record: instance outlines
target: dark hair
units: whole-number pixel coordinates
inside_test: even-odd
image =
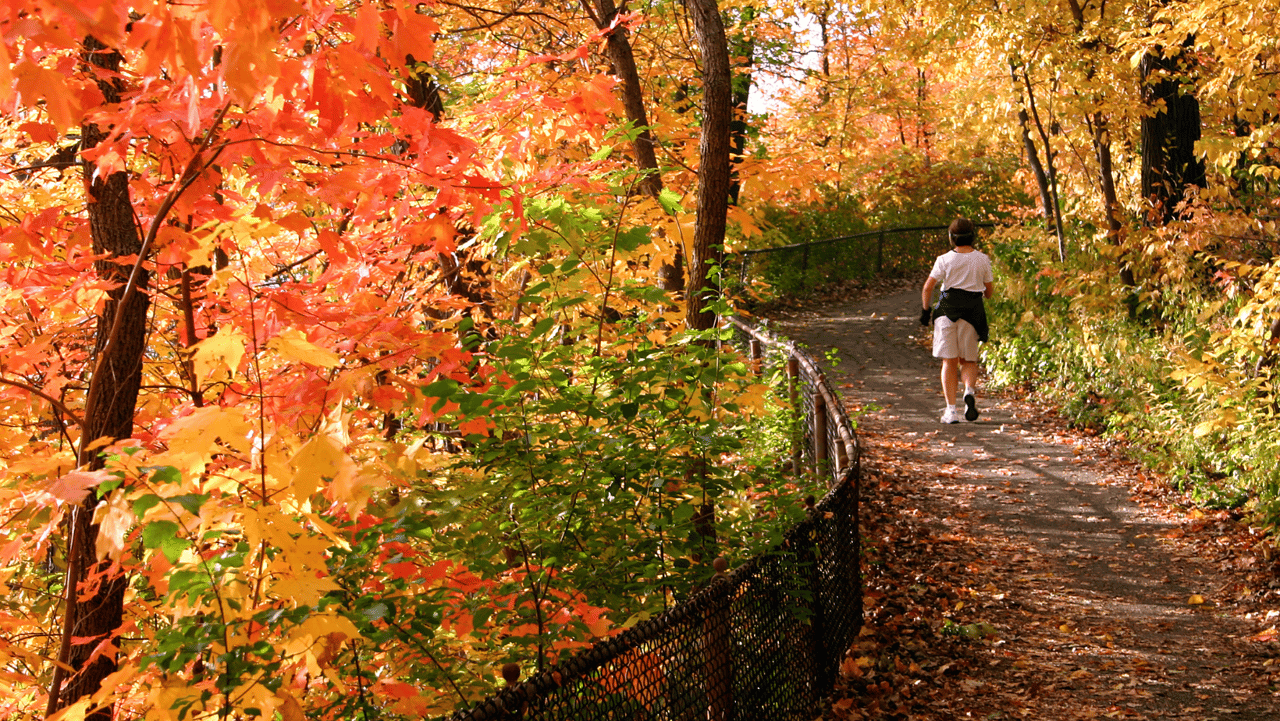
[[[975,238],[975,232],[973,223],[965,218],[958,218],[950,224],[948,231],[949,239],[954,246],[972,246]]]

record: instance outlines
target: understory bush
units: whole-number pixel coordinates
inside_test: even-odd
[[[957,217],[968,217],[976,221],[1007,217],[1007,208],[1025,203],[1026,197],[1007,181],[1010,159],[978,158],[963,164],[948,162],[927,162],[909,152],[883,165],[888,174],[877,187],[858,194],[829,189],[825,198],[808,204],[766,207],[761,212],[763,232],[748,243],[753,249],[812,243],[840,237],[846,240],[754,256],[748,260],[748,274],[760,279],[770,294],[801,295],[841,281],[865,281],[879,277],[899,278],[914,277],[928,271],[935,257],[949,248],[945,230],[894,232],[898,229],[918,227],[944,227]]]
[[[1117,282],[1113,252],[1081,249],[1064,264],[1057,261],[1055,239],[1034,228],[1010,228],[995,233],[985,244],[997,268],[997,294],[988,306],[994,331],[983,358],[993,385],[1037,397],[1055,405],[1069,425],[1126,442],[1128,451],[1204,508],[1231,509],[1272,530],[1280,529],[1280,463],[1276,438],[1280,428],[1275,387],[1274,348],[1266,339],[1267,320],[1276,313],[1276,262],[1232,263],[1202,253],[1176,259],[1183,275],[1177,278],[1156,264],[1138,270],[1150,279],[1133,288]],[[1232,293],[1220,283],[1227,272],[1237,282]]]

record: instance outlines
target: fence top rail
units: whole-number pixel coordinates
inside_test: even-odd
[[[735,568],[717,573],[710,583],[662,614],[596,643],[563,662],[543,669],[525,680],[515,682],[469,708],[461,709],[448,716],[449,721],[496,721],[510,719],[526,704],[561,687],[585,680],[595,671],[608,663],[657,640],[675,626],[698,621],[707,608],[720,602],[757,572],[766,558],[783,550],[801,548],[805,539],[810,539],[812,526],[835,501],[842,490],[857,482],[859,449],[855,434],[841,404],[817,364],[793,342],[782,340],[738,317],[725,319],[748,336],[798,361],[815,392],[823,396],[827,410],[835,416],[837,432],[848,451],[849,464],[843,467],[817,504],[807,498],[808,518],[785,532],[783,542],[770,552],[747,559]]]
[[[817,392],[822,396],[825,406],[834,417],[836,431],[846,450],[848,465],[856,469],[860,464],[860,447],[851,422],[842,403],[831,387],[824,373],[809,355],[799,350],[793,341],[785,341],[777,338],[765,330],[755,326],[739,316],[732,316],[724,319],[750,337],[785,354],[789,358],[794,358],[804,369],[804,373],[812,380]]]
[[[816,520],[832,503],[838,490],[854,481],[855,468],[841,471],[839,479],[821,501],[808,506],[807,518],[789,530],[781,543],[769,552],[747,559],[735,568],[716,573],[708,584],[663,613],[612,636],[596,642],[562,663],[551,665],[524,680],[515,682],[468,708],[457,711],[442,721],[506,721],[511,711],[521,708],[526,702],[588,678],[595,671],[630,652],[644,649],[647,644],[658,640],[672,628],[683,624],[700,623],[705,612],[729,597],[759,571],[766,557],[783,551],[801,548],[809,537]]]
[[[748,249],[737,251],[739,255],[746,257],[752,255],[800,249],[811,246],[823,245],[860,238],[877,236],[884,234],[947,230],[949,225],[933,225],[893,228],[885,228],[832,238],[791,244],[766,248]],[[975,222],[975,227],[987,228],[996,226],[994,222]]]

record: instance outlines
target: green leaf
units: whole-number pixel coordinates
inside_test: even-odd
[[[669,213],[675,214],[683,211],[680,201],[680,196],[671,190],[663,188],[658,197],[659,204]]]
[[[146,511],[160,503],[163,500],[157,495],[153,494],[149,494],[141,497],[134,501],[132,505],[133,512],[140,520],[146,512]]]
[[[167,501],[178,504],[190,513],[198,516],[201,506],[211,497],[207,494],[181,494],[183,495],[173,496],[166,499]]]
[[[159,548],[170,563],[176,563],[182,552],[191,544],[188,540],[177,537],[180,528],[177,523],[169,521],[155,521],[144,526],[142,533],[143,547],[151,549]]]
[[[152,483],[176,483],[181,482],[182,478],[181,473],[176,467],[169,466],[153,468],[150,478]]]
[[[386,617],[390,610],[386,603],[380,602],[376,602],[360,610],[361,614],[370,622],[380,620]]]

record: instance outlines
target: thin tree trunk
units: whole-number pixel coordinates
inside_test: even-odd
[[[145,291],[148,280],[145,270],[136,277],[134,290],[124,299],[131,267],[111,260],[140,253],[143,245],[135,225],[126,172],[117,172],[103,178],[95,174],[92,164],[84,165],[91,239],[94,252],[108,257],[95,263],[98,276],[113,286],[97,323],[93,369],[86,401],[78,462],[89,468],[102,468],[103,456],[90,446],[100,439],[122,439],[132,435],[134,414],[142,377],[142,363],[146,340],[149,299]],[[68,580],[73,590],[94,574],[103,578],[86,599],[69,594],[63,632],[73,636],[90,638],[90,642],[70,644],[63,660],[74,672],[60,689],[61,674],[56,674],[48,705],[54,711],[98,690],[103,679],[118,668],[115,653],[102,653],[91,664],[87,661],[100,641],[108,640],[122,625],[126,578],[95,557],[98,526],[90,522],[97,499],[91,494],[72,517],[71,546],[77,576]],[[85,39],[85,65],[118,73],[122,56],[92,38]],[[95,123],[82,126],[82,148],[93,148],[107,136]],[[107,105],[120,102],[119,81],[99,78],[98,84]],[[109,707],[87,717],[96,721],[108,721],[112,715]]]
[[[655,141],[649,125],[641,81],[626,28],[618,27],[608,34],[605,52],[621,85],[622,101],[627,118],[639,131],[633,143],[636,165],[644,176],[637,187],[638,191],[656,198],[664,186],[656,156]],[[684,290],[684,257],[678,245],[672,262],[662,265],[658,271],[659,284],[665,290],[674,292]],[[599,29],[610,28],[619,11],[613,0],[582,0],[583,6]]]
[[[1116,191],[1107,116],[1096,110],[1085,115],[1090,129],[1096,158],[1099,164],[1099,179],[1108,231],[1109,242],[1116,248],[1121,248],[1123,226],[1120,216],[1120,207]],[[1067,0],[1077,34],[1082,34],[1086,26],[1084,11],[1088,6],[1076,0]],[[1118,274],[1123,284],[1131,287],[1136,284],[1132,268],[1122,252],[1119,259]],[[1080,48],[1091,53],[1098,49],[1099,41],[1095,38],[1080,41]],[[1105,17],[1106,7],[1105,3],[1098,7],[1097,23],[1101,23]],[[1088,79],[1093,80],[1094,69],[1091,65],[1085,74]],[[1136,306],[1130,305],[1131,313]]]
[[[656,197],[663,187],[652,136],[649,126],[640,77],[627,31],[624,27],[616,27],[607,37],[605,52],[621,85],[622,99],[627,118],[639,131],[633,143],[637,167],[646,174],[639,187],[639,191]],[[594,0],[594,6],[587,7],[599,29],[603,30],[611,26],[619,12],[613,0]]]
[[[830,100],[830,81],[831,77],[830,58],[830,30],[829,26],[832,9],[830,0],[826,0],[822,4],[821,8],[817,15],[817,19],[820,26],[822,87],[819,92],[819,103],[824,109]]]
[[[1053,152],[1048,133],[1038,111],[1033,87],[1028,74],[1024,67],[1023,74],[1023,82],[1026,90],[1031,119],[1034,119],[1038,134],[1045,149],[1045,161],[1047,168],[1041,164],[1028,128],[1028,114],[1026,109],[1020,110],[1019,117],[1023,132],[1023,138],[1028,154],[1028,161],[1032,166],[1037,178],[1046,217],[1053,225],[1058,244],[1060,262],[1065,261],[1066,255],[1065,237],[1059,200],[1056,169]]]
[[[1052,196],[1050,192],[1048,178],[1030,131],[1030,117],[1028,111],[1024,108],[1020,108],[1018,114],[1018,120],[1028,164],[1035,177],[1045,219],[1052,224],[1055,215]]]
[[[1018,118],[1021,135],[1028,162],[1036,180],[1045,219],[1052,222],[1054,217],[1052,198],[1050,194],[1048,178],[1044,167],[1040,160],[1039,155],[1030,131],[1030,115],[1026,107],[1019,109]],[[1021,85],[1016,67],[1010,66],[1015,86]],[[1046,146],[1046,156],[1051,152]]]
[[[1122,246],[1122,231],[1123,227],[1120,216],[1120,208],[1116,191],[1107,118],[1100,112],[1094,112],[1089,118],[1096,155],[1099,163],[1099,179],[1101,188],[1108,231],[1108,238],[1112,245],[1118,248]],[[1132,268],[1122,254],[1118,271],[1121,281],[1127,286],[1133,287],[1136,283]]]
[[[718,293],[718,283],[708,277],[711,266],[720,264],[726,227],[731,171],[730,125],[732,118],[731,72],[723,21],[715,0],[686,0],[702,56],[703,86],[703,103],[696,227],[689,260],[690,291],[686,300],[686,323],[691,330],[711,329],[715,322],[715,312],[705,309]]]

